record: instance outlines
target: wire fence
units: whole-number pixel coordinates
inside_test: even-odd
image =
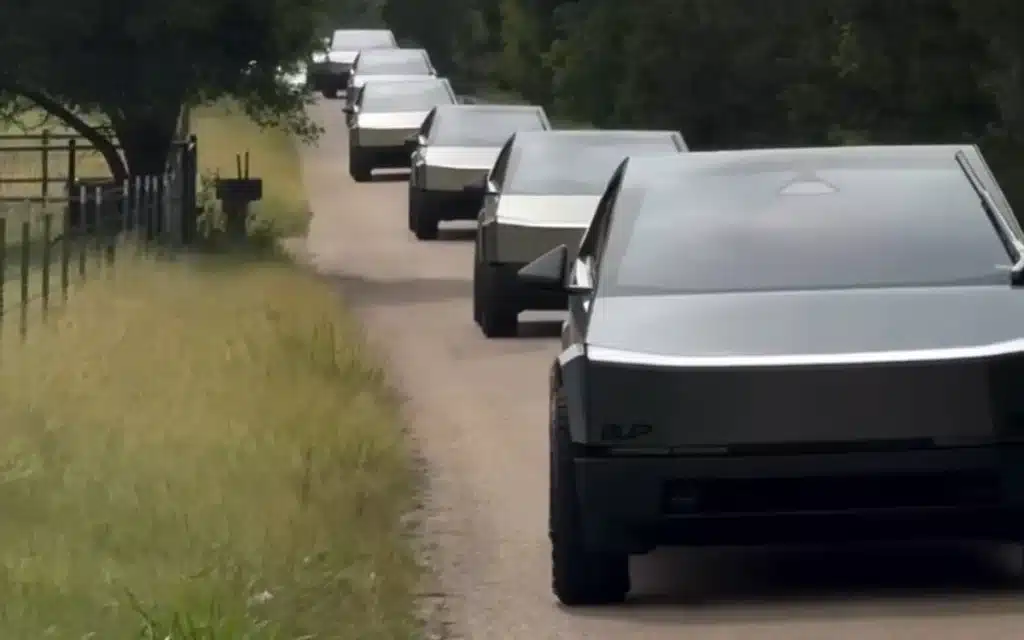
[[[67,301],[76,287],[110,270],[125,250],[137,254],[157,249],[173,249],[187,244],[190,213],[194,213],[194,203],[180,183],[188,178],[179,172],[171,171],[157,176],[140,176],[119,185],[81,186],[72,194],[58,202],[40,202],[29,200],[9,206],[0,218],[0,340],[11,322],[17,322],[18,334],[23,338],[28,334],[32,312],[37,310],[45,319],[56,306]]]

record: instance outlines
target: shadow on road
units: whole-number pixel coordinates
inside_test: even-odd
[[[633,560],[634,594],[626,606],[566,611],[571,615],[609,619],[668,620],[684,624],[752,624],[784,621],[817,622],[834,618],[837,622],[861,619],[928,616],[1010,615],[1024,613],[1024,592],[1021,588],[1019,554],[1010,549],[967,545],[938,545],[925,548],[849,546],[843,548],[766,550],[664,550]]]
[[[375,279],[359,276],[333,274],[327,276],[328,280],[338,285],[345,296],[347,302],[355,308],[385,305],[403,305],[421,303],[431,303],[460,298],[465,298],[471,294],[471,281],[464,279],[401,279],[391,280]]]
[[[462,243],[475,240],[476,234],[476,229],[475,228],[443,228],[439,230],[438,242],[457,242]]]
[[[405,182],[409,180],[409,175],[408,171],[397,171],[399,172],[377,173],[372,174],[371,178],[371,182],[378,183],[386,183]]]
[[[561,334],[562,320],[520,320],[517,339],[545,339],[558,338]]]

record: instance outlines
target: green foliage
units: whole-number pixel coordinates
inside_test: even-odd
[[[310,98],[305,92],[293,90],[280,80],[281,71],[293,71],[312,49],[322,24],[339,11],[340,0],[67,0],[0,3],[0,57],[18,62],[0,68],[0,88],[9,103],[22,97],[58,117],[98,145],[116,138],[124,147],[124,159],[129,166],[145,172],[159,170],[175,130],[181,108],[233,97],[263,125],[282,126],[308,138],[317,134],[302,109]],[[118,167],[108,148],[105,153],[115,175],[126,167]]]
[[[451,67],[451,75],[469,74],[478,86],[486,84],[543,104],[559,115],[604,126],[672,127],[681,130],[693,147],[710,149],[776,145],[967,141],[981,143],[1005,177],[1024,143],[1024,4],[1010,0],[793,0],[755,3],[748,0],[649,0],[631,3],[618,0],[444,0],[445,11],[429,9],[419,0],[385,0],[384,17],[400,36],[423,43]],[[466,30],[485,35],[467,39]]]

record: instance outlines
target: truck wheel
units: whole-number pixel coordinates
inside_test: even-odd
[[[568,415],[565,399],[560,389],[553,398],[550,431],[550,471],[549,536],[551,544],[552,590],[562,604],[568,606],[582,606],[622,603],[631,588],[627,554],[594,552],[585,548],[582,517],[576,489],[572,445],[569,434]]]
[[[364,151],[356,147],[350,147],[349,158],[349,166],[350,174],[353,180],[360,183],[370,182],[372,178],[372,157]]]
[[[439,233],[439,221],[436,209],[428,204],[429,202],[422,193],[421,198],[416,214],[413,218],[412,223],[412,230],[418,240],[437,240]]]
[[[484,335],[489,338],[515,337],[518,330],[518,297],[512,282],[508,281],[499,267],[482,262],[474,274],[474,306],[479,305],[479,316],[478,323]]]
[[[482,326],[481,295],[481,283],[483,263],[480,248],[479,240],[475,243],[474,252],[473,277],[473,295],[472,299],[473,315],[473,320],[478,326]]]
[[[421,192],[410,185],[408,189],[407,225],[410,232],[414,231],[415,220],[419,213],[419,209],[421,205]]]

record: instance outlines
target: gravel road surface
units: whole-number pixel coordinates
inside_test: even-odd
[[[636,596],[628,606],[569,612],[558,607],[550,592],[546,516],[546,371],[556,350],[557,323],[533,323],[519,339],[487,341],[471,320],[471,231],[451,231],[438,242],[417,242],[405,229],[406,183],[401,179],[356,185],[348,176],[346,132],[339,102],[321,102],[313,111],[328,131],[318,146],[303,152],[305,179],[315,213],[306,249],[317,268],[335,278],[388,360],[392,376],[408,398],[409,421],[430,475],[430,543],[451,625],[449,637],[478,640],[613,639],[787,640],[942,639],[1024,639],[1024,592],[1011,586],[1013,551],[959,547],[661,551],[634,561]]]

